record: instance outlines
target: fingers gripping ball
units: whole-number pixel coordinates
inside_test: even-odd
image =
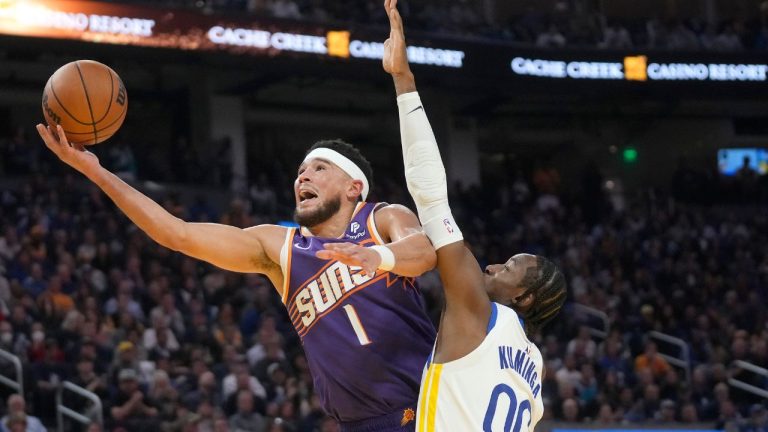
[[[79,60],[67,64],[58,69],[48,80],[43,93],[42,108],[47,123],[52,126],[61,125],[69,141],[76,144],[89,145],[100,143],[109,138],[119,129],[125,119],[128,103],[127,92],[119,76],[109,67],[99,62],[88,60]]]

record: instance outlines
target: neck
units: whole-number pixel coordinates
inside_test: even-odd
[[[345,233],[358,203],[356,202],[349,205],[343,205],[337,213],[327,220],[311,227],[306,227],[309,232],[314,236],[318,237],[333,238],[339,238]]]

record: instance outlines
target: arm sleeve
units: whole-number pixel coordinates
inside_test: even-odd
[[[400,95],[397,99],[400,122],[401,140],[406,181],[408,189],[416,205],[419,218],[426,233],[436,250],[446,245],[463,240],[463,236],[452,215],[448,201],[446,174],[436,140],[418,93],[413,92]]]

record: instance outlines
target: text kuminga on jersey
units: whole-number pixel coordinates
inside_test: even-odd
[[[537,372],[535,372],[535,363],[524,350],[517,349],[512,357],[514,348],[509,346],[498,346],[500,365],[500,369],[513,369],[527,382],[531,389],[535,399],[538,396],[541,386]]]

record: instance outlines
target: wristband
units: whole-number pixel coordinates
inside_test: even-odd
[[[378,253],[381,258],[381,262],[378,268],[385,271],[389,271],[393,269],[395,265],[395,257],[391,249],[386,246],[382,245],[377,245],[369,247],[377,253]]]

